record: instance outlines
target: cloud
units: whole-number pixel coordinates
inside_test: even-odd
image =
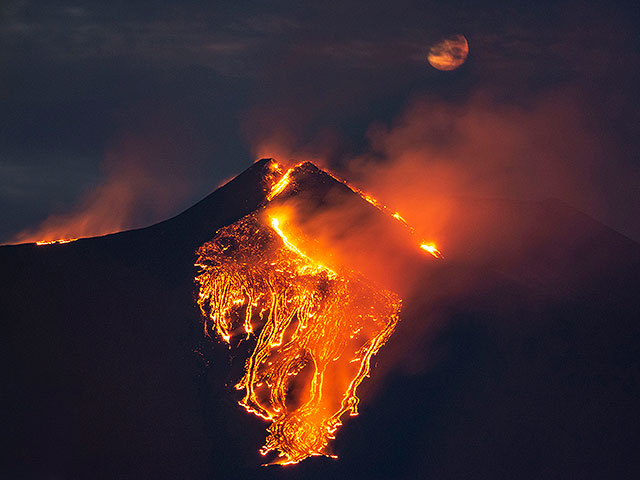
[[[0,32],[8,53],[13,55],[27,49],[51,61],[62,62],[114,59],[127,59],[135,63],[152,64],[158,67],[173,67],[194,64],[207,66],[219,71],[229,73],[238,67],[229,63],[229,56],[243,55],[257,44],[251,36],[241,32],[234,32],[229,29],[212,27],[207,21],[198,19],[164,18],[125,19],[115,22],[109,16],[91,12],[88,8],[65,7],[45,14],[33,15],[21,14],[19,9],[15,10],[0,27]]]

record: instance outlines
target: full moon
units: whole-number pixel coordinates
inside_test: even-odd
[[[450,71],[455,69],[462,65],[466,59],[469,51],[466,38],[462,35],[456,35],[444,38],[430,48],[428,56],[429,63],[436,69],[444,71]]]

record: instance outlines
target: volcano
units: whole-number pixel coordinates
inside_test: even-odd
[[[6,478],[383,478],[636,478],[640,472],[638,399],[640,395],[640,245],[559,201],[530,202],[460,199],[458,208],[470,213],[465,218],[491,218],[502,235],[482,238],[475,223],[454,224],[440,260],[421,251],[414,233],[338,180],[307,162],[291,173],[291,184],[270,200],[276,163],[265,158],[179,216],[146,228],[61,244],[0,246],[0,310],[5,327],[2,424],[6,441],[0,472]],[[360,385],[360,416],[345,419],[330,447],[339,458],[311,457],[296,465],[266,467],[257,447],[265,443],[266,422],[237,405],[243,394],[235,388],[253,348],[251,341],[227,341],[203,333],[203,316],[198,304],[196,251],[218,235],[266,207],[282,210],[301,233],[301,250],[319,252],[319,261],[329,269],[345,263],[378,289],[397,293],[404,303],[394,332],[371,360],[371,378]]]

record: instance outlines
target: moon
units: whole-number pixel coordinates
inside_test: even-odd
[[[442,71],[450,71],[456,69],[465,62],[469,51],[467,39],[462,35],[455,35],[453,36],[444,38],[430,48],[428,56],[429,63],[435,68]]]

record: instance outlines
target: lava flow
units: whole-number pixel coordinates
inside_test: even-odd
[[[68,239],[47,240],[43,240],[35,242],[37,246],[56,244],[64,244],[73,242],[79,239],[77,238],[70,238]]]
[[[296,463],[313,455],[333,456],[328,447],[344,414],[357,415],[359,399],[356,394],[357,388],[369,374],[371,359],[392,335],[399,318],[401,300],[395,293],[381,288],[357,272],[343,265],[326,266],[314,259],[314,252],[303,252],[300,245],[313,245],[276,209],[268,204],[295,182],[292,174],[296,167],[282,173],[274,163],[272,182],[265,207],[217,231],[213,239],[199,248],[196,266],[201,267],[196,279],[199,286],[198,303],[204,317],[205,334],[217,336],[231,345],[233,340],[256,342],[245,364],[244,374],[235,387],[245,393],[239,403],[248,411],[271,422],[266,441],[259,453],[279,452],[273,463],[284,464]],[[419,247],[436,257],[441,254],[433,245],[424,243]],[[390,215],[388,209],[370,197],[369,202]],[[391,215],[407,226],[415,234],[398,213]],[[364,198],[366,194],[353,190]]]
[[[199,305],[206,318],[205,332],[213,331],[227,342],[239,333],[248,337],[260,328],[255,347],[245,366],[245,374],[235,387],[245,393],[240,403],[248,411],[271,421],[266,442],[260,451],[264,455],[273,450],[279,451],[279,459],[273,463],[285,464],[298,462],[312,455],[330,455],[327,448],[344,414],[357,415],[357,388],[370,371],[370,359],[389,338],[398,320],[400,299],[391,292],[377,288],[355,272],[344,269],[334,271],[314,261],[300,251],[285,235],[278,219],[272,219],[271,227],[263,225],[255,213],[220,230],[213,240],[199,248]]]

